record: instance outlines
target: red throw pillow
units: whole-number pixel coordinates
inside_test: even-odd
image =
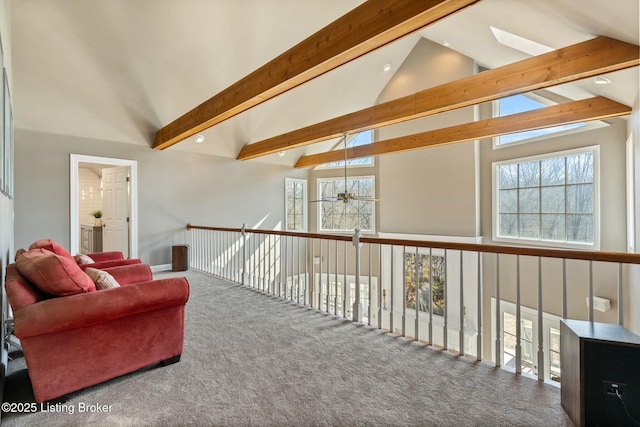
[[[56,254],[70,259],[74,259],[72,255],[62,246],[50,239],[42,239],[35,242],[29,246],[29,250],[38,249],[45,249]]]
[[[37,288],[41,291],[47,294],[57,296],[64,296],[87,292],[93,292],[96,290],[95,285],[89,276],[81,270],[73,258],[69,259],[44,249],[33,249],[19,255],[16,261],[16,265],[19,272]]]

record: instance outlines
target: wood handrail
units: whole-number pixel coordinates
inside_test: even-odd
[[[498,245],[417,240],[405,239],[397,239],[370,237],[361,237],[359,242],[374,244],[394,246],[404,246],[476,252],[551,258],[632,264],[640,264],[640,254],[627,253],[561,249],[555,249]],[[272,230],[250,229],[246,228],[244,232],[255,234],[277,235],[340,241],[352,241],[353,237],[349,235],[338,235]],[[233,228],[211,227],[187,224],[187,230],[196,229],[202,230],[236,232],[241,233],[242,228]]]

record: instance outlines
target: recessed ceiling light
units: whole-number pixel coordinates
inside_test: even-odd
[[[602,85],[612,84],[611,80],[605,77],[601,76],[596,76],[594,80],[595,84]]]
[[[391,69],[391,63],[386,63],[383,68],[384,71],[387,72]]]
[[[285,151],[282,151],[278,153],[279,158],[280,157],[283,157],[286,153]]]
[[[451,45],[448,41],[444,40],[441,43],[442,45],[446,47],[450,47]]]
[[[490,28],[494,36],[499,43],[512,48],[528,54],[532,56],[540,55],[555,50],[552,48],[547,46],[506,31],[490,26]]]
[[[199,134],[200,135],[196,135],[194,139],[196,143],[200,144],[201,143],[205,141],[205,137],[203,135]]]

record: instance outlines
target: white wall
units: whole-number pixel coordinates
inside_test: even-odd
[[[379,170],[379,219],[381,232],[476,237],[476,156],[474,142],[453,145],[424,149],[382,156],[377,159]],[[422,38],[380,95],[378,102],[382,103],[474,74],[474,62],[469,58],[438,44]],[[474,121],[474,108],[466,108],[414,120],[382,128],[378,132],[379,140],[385,140],[404,135],[413,134]]]
[[[231,227],[241,227],[244,222],[250,227],[273,229],[283,227],[284,209],[284,177],[306,178],[307,171],[255,162],[242,162],[230,159],[206,155],[187,153],[175,150],[157,151],[147,147],[115,142],[94,140],[16,129],[16,230],[15,237],[16,247],[24,247],[41,238],[51,238],[69,248],[69,170],[71,153],[134,160],[138,161],[139,256],[144,262],[153,265],[168,264],[171,259],[171,245],[187,243],[186,224]]]

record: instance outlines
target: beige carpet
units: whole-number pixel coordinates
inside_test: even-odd
[[[2,413],[2,426],[285,426],[485,426],[563,426],[572,424],[560,406],[560,389],[498,369],[471,361],[371,328],[355,324],[189,270],[186,274],[191,284],[191,296],[187,307],[185,349],[180,363],[165,367],[153,367],[71,394],[60,411],[23,414]],[[18,359],[10,363],[5,401],[33,401],[23,359]],[[109,412],[89,412],[89,405],[106,405]],[[164,272],[157,277],[177,274]]]

